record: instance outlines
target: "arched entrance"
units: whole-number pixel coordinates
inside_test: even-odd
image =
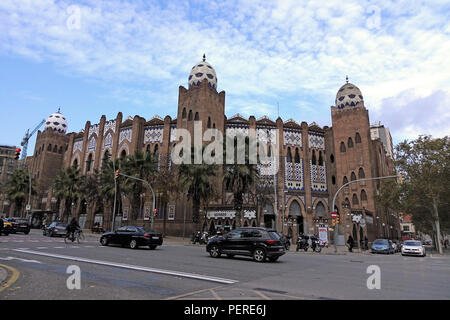
[[[300,205],[297,200],[293,200],[290,205],[289,207],[289,211],[288,216],[290,216],[295,222],[297,226],[297,235],[301,233],[304,233],[304,226],[303,217],[301,213],[301,210]]]
[[[264,214],[264,224],[266,228],[274,228],[275,226],[275,216],[273,207],[271,203],[266,203],[264,206],[263,212]]]
[[[353,224],[353,230],[352,235],[353,233],[352,238],[353,236],[354,247],[359,248],[358,235],[356,224]]]

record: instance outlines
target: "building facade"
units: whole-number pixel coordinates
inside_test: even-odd
[[[202,133],[211,128],[218,129],[224,135],[248,135],[253,131],[259,140],[276,149],[274,155],[267,164],[257,168],[267,179],[269,187],[255,198],[247,197],[244,206],[244,226],[269,226],[295,239],[299,233],[318,233],[318,227],[331,228],[330,211],[337,211],[340,216],[339,235],[342,244],[351,233],[357,241],[367,236],[370,241],[381,235],[387,224],[387,215],[375,200],[380,187],[379,182],[361,182],[352,184],[340,192],[332,209],[332,200],[337,190],[345,183],[352,180],[390,175],[394,172],[393,162],[381,140],[372,136],[368,111],[365,107],[363,97],[359,89],[348,81],[337,92],[335,106],[331,106],[332,127],[321,127],[314,123],[298,122],[294,120],[271,119],[265,116],[257,119],[253,116],[247,118],[237,114],[227,119],[225,113],[225,91],[217,91],[217,76],[212,66],[204,59],[193,67],[189,75],[188,88],[180,86],[178,93],[178,110],[175,119],[168,115],[163,118],[156,116],[148,120],[139,116],[124,118],[120,112],[115,119],[107,119],[103,116],[95,123],[87,121],[84,129],[79,132],[67,133],[67,121],[59,112],[48,118],[44,131],[38,133],[34,155],[28,162],[33,176],[38,182],[40,192],[33,202],[33,208],[54,211],[56,216],[61,214],[63,206],[56,207],[50,182],[59,170],[71,166],[78,166],[83,174],[89,174],[101,168],[105,158],[118,158],[133,154],[137,150],[157,154],[161,162],[171,166],[171,151],[179,141],[177,133],[182,127],[195,136],[195,124],[201,124]],[[196,228],[192,223],[192,203],[188,201],[185,194],[176,194],[164,201],[156,193],[156,205],[160,214],[156,219],[154,229],[161,230],[164,225],[166,235],[188,235]],[[210,203],[202,214],[202,228],[214,232],[217,228],[232,227],[236,225],[232,194],[225,189],[222,182],[217,179],[217,185],[221,198]],[[81,199],[75,205],[74,214],[86,229],[97,223],[110,230],[113,212],[106,200],[102,203],[87,203],[85,199]],[[131,219],[131,206],[125,196],[114,220],[116,225],[133,224],[146,225],[150,223],[146,214],[139,214],[136,220]],[[152,205],[152,198],[148,191],[142,199],[142,211],[147,214]],[[332,232],[327,235],[330,240]]]
[[[2,145],[0,148],[0,216],[9,216],[10,212],[14,210],[14,203],[10,200],[6,194],[6,184],[9,179],[18,165],[18,160],[15,159],[14,156],[16,150],[16,146],[8,146]]]

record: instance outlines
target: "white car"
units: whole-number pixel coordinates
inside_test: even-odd
[[[416,255],[424,257],[426,256],[426,250],[425,248],[420,241],[410,240],[406,240],[403,244],[401,251],[402,256],[409,255]]]

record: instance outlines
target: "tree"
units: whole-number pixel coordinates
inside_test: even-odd
[[[24,201],[28,198],[30,186],[30,178],[29,174],[27,170],[20,168],[22,169],[15,169],[9,181],[5,185],[6,193],[11,200],[15,202],[15,214],[19,216],[23,208]],[[35,192],[33,183],[31,187],[31,191],[34,195]]]
[[[107,203],[108,201],[111,211],[111,223],[114,216],[115,212],[113,212],[114,208],[114,200],[116,194],[116,212],[121,212],[122,205],[121,196],[122,192],[127,191],[127,186],[123,183],[124,181],[123,177],[119,177],[115,182],[115,173],[121,166],[122,159],[116,159],[114,160],[104,160],[101,170],[99,174],[99,181],[100,185],[99,189],[99,193],[101,196],[103,202],[103,198]],[[117,191],[116,193],[115,184],[117,182]]]
[[[53,181],[53,188],[55,191],[54,196],[59,200],[65,199],[65,208],[63,216],[64,221],[67,221],[72,214],[72,203],[75,203],[82,195],[81,188],[82,190],[82,178],[80,174],[80,169],[77,167],[68,167],[67,169],[60,171]]]
[[[402,186],[402,197],[400,200],[405,211],[412,214],[413,222],[426,230],[430,225],[434,236],[436,248],[442,255],[441,236],[441,225],[448,227],[449,213],[448,205],[450,192],[448,183],[450,180],[450,137],[432,139],[431,136],[420,135],[416,140],[410,141],[405,140],[396,147],[396,163],[398,171],[404,175],[404,183]]]

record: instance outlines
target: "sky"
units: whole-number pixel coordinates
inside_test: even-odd
[[[98,123],[102,115],[113,120],[120,111],[124,117],[138,115],[150,120],[154,115],[176,117],[179,85],[186,87],[190,70],[206,53],[206,59],[215,69],[218,80],[218,91],[226,91],[226,116],[230,117],[238,113],[247,116],[293,119],[298,122],[315,122],[321,126],[331,126],[330,106],[334,105],[337,91],[345,82],[345,76],[361,90],[371,123],[382,123],[390,129],[395,144],[425,133],[439,138],[450,134],[450,2],[446,0],[409,1],[317,0],[250,1],[230,0],[209,1],[199,0],[186,1],[100,0],[71,1],[41,0],[0,0],[0,144],[19,145],[27,129],[32,129],[60,107],[68,122],[69,132],[79,132],[87,121]],[[34,136],[30,141],[28,155],[32,154],[35,140]]]

